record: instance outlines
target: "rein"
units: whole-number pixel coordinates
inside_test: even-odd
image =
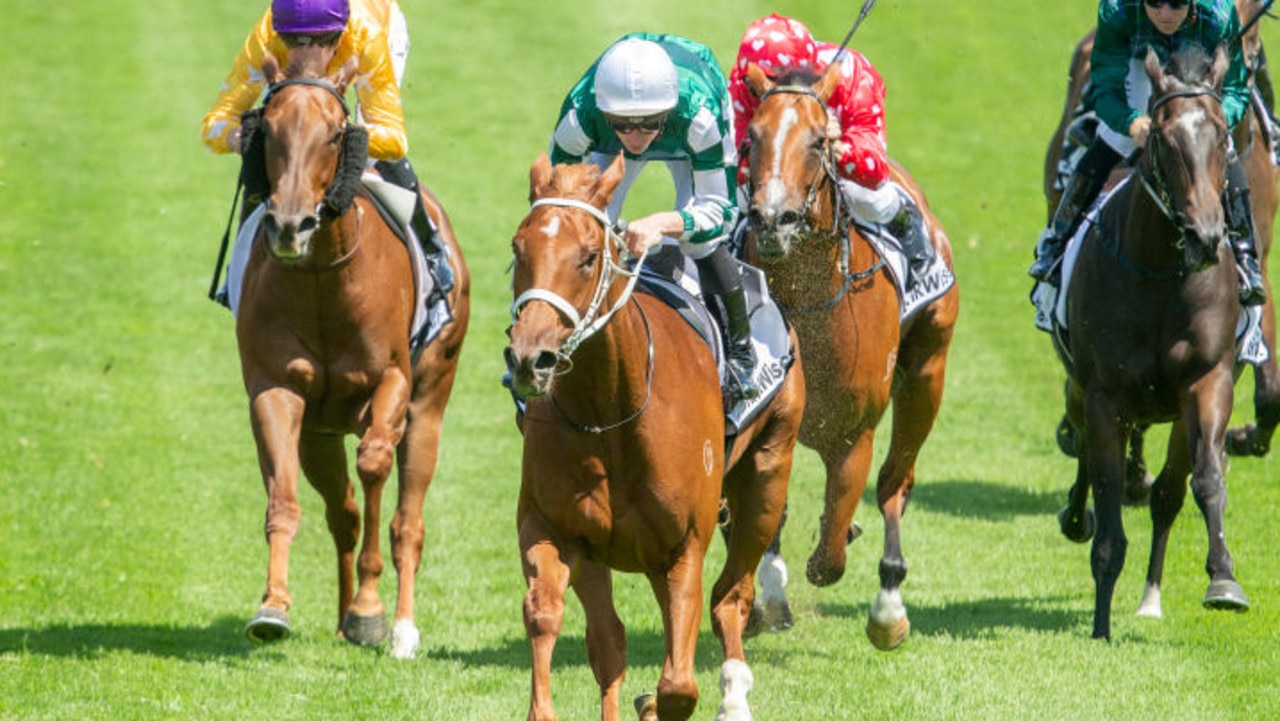
[[[1172,223],[1180,235],[1175,247],[1185,248],[1187,232],[1186,214],[1175,208],[1169,189],[1169,182],[1157,158],[1159,146],[1163,141],[1160,133],[1153,130],[1149,135],[1143,161],[1136,169],[1142,188],[1165,217]],[[1118,243],[1109,238],[1107,233],[1098,233],[1100,241],[1104,248],[1115,255],[1125,268],[1132,272],[1149,277],[1165,278],[1169,277],[1178,278],[1186,277],[1190,269],[1182,266],[1168,270],[1148,268],[1133,261],[1126,256]],[[1175,98],[1210,97],[1221,105],[1222,99],[1218,93],[1208,88],[1170,92],[1152,101],[1147,114],[1153,117],[1158,108]]]
[[[551,403],[563,421],[577,431],[595,434],[599,434],[622,427],[638,418],[648,408],[652,395],[655,365],[653,334],[647,315],[633,296],[645,256],[640,256],[632,270],[614,261],[626,251],[626,246],[606,214],[598,208],[585,202],[567,198],[542,198],[531,204],[531,210],[542,206],[563,207],[585,211],[599,221],[605,233],[606,249],[601,258],[602,266],[592,299],[585,314],[579,314],[574,305],[554,291],[531,287],[513,301],[510,311],[513,324],[517,320],[521,309],[531,301],[538,300],[548,303],[571,321],[574,329],[556,353],[564,367],[557,375],[568,374],[573,368],[571,356],[581,343],[599,331],[628,302],[634,303],[645,326],[647,347],[646,397],[638,409],[625,418],[605,426],[588,425],[572,419],[552,396]],[[598,314],[609,290],[618,276],[628,278],[624,291],[614,305],[602,315]]]
[[[824,123],[823,151],[821,155],[822,172],[816,175],[807,193],[805,202],[802,208],[806,231],[819,237],[838,238],[841,244],[841,254],[838,269],[842,277],[842,285],[835,295],[826,301],[788,310],[792,314],[799,315],[829,311],[841,302],[855,283],[872,276],[884,267],[884,259],[880,258],[867,269],[860,271],[851,271],[852,245],[850,238],[850,220],[842,202],[843,198],[838,186],[838,174],[835,168],[834,147],[825,134],[825,127],[830,118],[826,105],[810,86],[795,84],[775,86],[764,93],[759,100],[761,105],[769,97],[776,94],[798,95],[814,100],[823,111]],[[830,194],[832,207],[831,229],[824,231],[813,230],[808,220],[814,216],[813,207],[824,185]]]

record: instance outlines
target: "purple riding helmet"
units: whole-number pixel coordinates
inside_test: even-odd
[[[350,10],[348,0],[272,0],[271,8],[273,28],[277,33],[312,36],[342,31],[346,27]]]

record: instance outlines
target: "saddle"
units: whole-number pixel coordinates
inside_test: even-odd
[[[726,406],[726,437],[732,437],[749,424],[777,393],[795,359],[786,322],[781,309],[769,294],[763,272],[738,260],[746,296],[752,343],[757,360],[754,381],[761,392],[755,398],[738,400]],[[701,336],[713,353],[723,389],[727,380],[724,333],[726,321],[719,309],[710,309],[702,297],[696,264],[673,243],[665,243],[650,251],[641,270],[636,290],[660,299],[676,310]]]

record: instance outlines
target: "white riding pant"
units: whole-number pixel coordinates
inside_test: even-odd
[[[844,198],[855,216],[873,224],[886,224],[899,214],[903,200],[903,194],[899,189],[898,184],[893,181],[884,181],[877,189],[870,189],[850,180],[841,178],[838,184]]]

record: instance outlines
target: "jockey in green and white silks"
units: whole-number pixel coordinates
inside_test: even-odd
[[[563,102],[550,145],[552,163],[592,162],[604,169],[621,153],[625,158],[625,173],[606,211],[615,222],[636,179],[648,161],[665,163],[675,185],[675,208],[630,221],[622,235],[630,251],[640,255],[665,238],[676,238],[683,252],[696,262],[704,294],[719,297],[725,308],[730,391],[740,398],[753,398],[759,391],[752,378],[756,364],[751,342],[745,296],[736,263],[722,243],[732,231],[737,218],[736,193],[737,160],[727,82],[712,51],[700,43],[672,34],[630,33],[611,45],[574,85]]]
[[[1163,63],[1180,48],[1199,47],[1212,57],[1219,45],[1225,45],[1231,63],[1224,80],[1221,99],[1226,120],[1232,130],[1243,118],[1248,106],[1247,70],[1238,38],[1241,26],[1233,0],[1101,0],[1098,10],[1097,31],[1091,56],[1090,85],[1085,102],[1101,119],[1098,134],[1069,181],[1054,216],[1037,246],[1037,258],[1028,272],[1038,280],[1058,284],[1058,259],[1083,215],[1102,188],[1111,170],[1123,159],[1132,157],[1145,144],[1151,120],[1146,113],[1152,89],[1143,65],[1149,47]],[[1265,289],[1257,260],[1247,182],[1243,168],[1233,149],[1230,154],[1225,204],[1233,250],[1246,279],[1240,298],[1247,306],[1265,302]]]
[[[552,140],[551,155],[552,163],[574,163],[589,159],[603,168],[622,151],[626,157],[626,172],[608,209],[610,217],[616,219],[628,192],[644,165],[651,161],[664,162],[675,184],[677,210],[685,221],[686,232],[680,238],[681,244],[694,247],[691,256],[697,257],[696,247],[727,235],[735,222],[736,150],[731,133],[732,115],[729,105],[726,80],[712,52],[706,46],[679,36],[632,32],[621,40],[638,39],[654,42],[666,52],[676,70],[676,104],[670,111],[659,135],[641,154],[628,153],[597,103],[595,91],[599,60],[592,65],[566,96]]]

